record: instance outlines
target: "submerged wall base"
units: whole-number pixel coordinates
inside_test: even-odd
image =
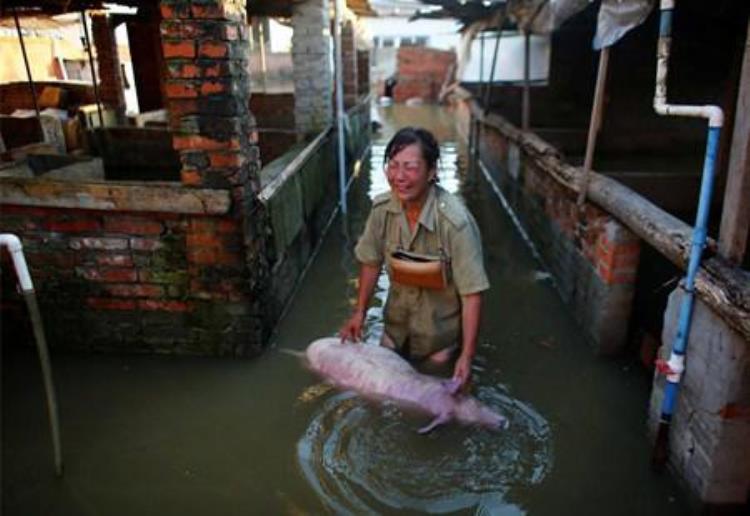
[[[686,365],[670,430],[669,464],[701,503],[712,505],[747,504],[750,491],[750,351],[746,341],[700,300],[696,298],[687,352]],[[685,294],[682,289],[677,289],[670,295],[664,319],[661,356],[668,359],[676,335],[680,305]],[[649,412],[649,430],[654,436],[658,424],[664,392],[664,377],[656,375],[654,379]]]

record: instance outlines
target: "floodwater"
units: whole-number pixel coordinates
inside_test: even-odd
[[[40,374],[33,350],[7,346],[3,361],[2,510],[6,515],[404,514],[433,513],[499,515],[676,515],[690,512],[685,497],[670,477],[649,472],[650,447],[644,430],[650,379],[634,360],[596,358],[485,180],[466,173],[464,150],[449,113],[435,108],[398,106],[381,109],[385,129],[374,141],[371,167],[366,163],[351,188],[348,232],[335,222],[274,339],[274,347],[256,361],[168,357],[53,355],[54,372],[59,392],[65,472],[63,479],[55,478]],[[294,353],[316,338],[334,334],[349,314],[356,292],[356,266],[350,249],[367,213],[370,198],[387,187],[381,169],[384,142],[396,127],[420,124],[432,128],[442,142],[441,183],[464,198],[480,224],[492,289],[484,297],[484,315],[474,373],[474,395],[510,418],[510,429],[500,432],[449,425],[423,437],[414,431],[427,421],[393,406],[367,402],[350,393],[333,391],[307,371]],[[367,340],[379,339],[387,278],[383,277],[368,317]]]

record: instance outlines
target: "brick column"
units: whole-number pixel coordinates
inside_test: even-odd
[[[256,181],[260,164],[258,149],[252,136],[255,123],[249,108],[250,93],[248,64],[249,48],[244,2],[236,0],[202,0],[189,3],[178,0],[162,0],[162,47],[166,65],[165,93],[175,149],[179,152],[182,164],[181,178],[184,185],[232,189],[236,191],[238,200],[245,197],[245,187],[250,186],[252,191],[257,191]]]
[[[129,44],[139,108],[141,112],[164,109],[164,64],[160,34],[161,16],[158,6],[140,6],[139,11],[139,16],[126,22],[128,34]]]
[[[359,94],[358,64],[355,33],[352,21],[347,21],[342,28],[342,46],[343,82],[344,100],[346,107],[350,107],[356,104]]]
[[[357,50],[357,62],[358,82],[359,84],[358,89],[359,95],[367,95],[370,91],[370,51],[367,49]]]
[[[91,13],[93,44],[96,50],[97,68],[97,78],[99,82],[100,97],[103,103],[118,110],[122,114],[125,109],[125,102],[122,84],[121,69],[114,30],[108,15],[104,13]]]
[[[306,0],[294,5],[292,20],[294,31],[292,42],[292,53],[294,69],[295,97],[295,121],[297,129],[305,133],[315,133],[333,122],[333,72],[331,64],[332,55],[331,51],[330,20],[327,0]]]
[[[165,94],[170,126],[173,132],[173,146],[178,151],[182,165],[181,179],[184,186],[231,190],[232,212],[221,220],[199,225],[189,243],[188,260],[194,270],[195,284],[208,286],[227,281],[237,282],[241,287],[234,314],[242,323],[239,331],[230,336],[238,340],[237,347],[260,346],[271,327],[267,309],[261,302],[267,289],[268,267],[265,248],[266,218],[258,200],[260,159],[255,132],[255,121],[249,109],[250,91],[248,26],[244,0],[161,0],[162,25],[162,49],[166,65]],[[214,229],[217,224],[234,228],[221,238],[231,243],[231,249],[242,257],[242,263],[227,261],[221,255]],[[242,336],[247,331],[252,337]]]

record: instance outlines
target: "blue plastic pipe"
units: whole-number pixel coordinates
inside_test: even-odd
[[[699,106],[685,105],[671,105],[667,103],[667,85],[668,63],[671,44],[672,18],[675,0],[661,0],[660,9],[660,31],[658,43],[656,85],[654,107],[657,113],[664,115],[701,117],[708,119],[708,135],[701,182],[701,188],[687,271],[683,286],[685,292],[680,309],[677,332],[668,361],[657,361],[657,369],[666,376],[666,382],[652,464],[656,469],[661,469],[667,461],[669,427],[675,408],[680,381],[685,368],[686,349],[690,333],[695,296],[695,279],[700,266],[701,256],[707,240],[707,224],[712,194],[721,129],[723,124],[723,112],[718,106],[708,105]]]

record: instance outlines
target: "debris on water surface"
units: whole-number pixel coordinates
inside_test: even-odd
[[[333,386],[324,382],[322,382],[308,387],[299,395],[297,399],[299,402],[306,403],[313,401],[325,395],[330,392]]]

